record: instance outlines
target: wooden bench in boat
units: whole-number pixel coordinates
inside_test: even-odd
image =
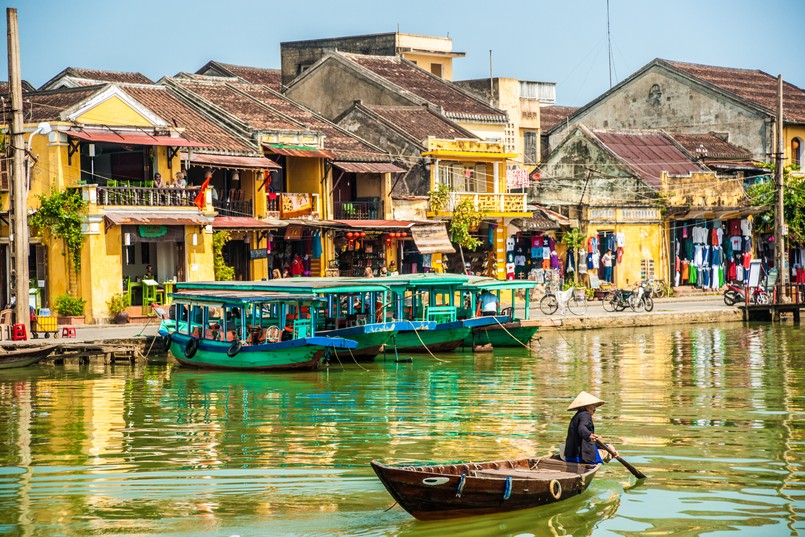
[[[529,470],[505,468],[499,469],[480,469],[475,472],[475,477],[497,477],[502,478],[509,477],[525,479],[541,479],[539,480],[554,479],[573,478],[578,476],[579,474],[548,469],[541,469]]]

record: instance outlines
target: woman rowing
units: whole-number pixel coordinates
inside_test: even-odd
[[[601,439],[594,431],[593,417],[598,406],[605,405],[604,401],[582,390],[569,407],[568,410],[577,410],[570,422],[564,449],[564,460],[568,462],[595,464],[607,462],[612,459],[610,453],[605,450],[599,450],[596,445]],[[620,456],[610,445],[615,457]]]

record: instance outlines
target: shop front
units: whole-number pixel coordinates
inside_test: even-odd
[[[282,222],[288,226],[271,232],[267,236],[267,253],[269,278],[273,278],[274,270],[278,271],[283,277],[316,277],[324,275],[322,266],[323,258],[323,223],[316,220],[298,220],[290,219]]]
[[[379,276],[383,267],[388,273],[399,272],[398,264],[404,257],[404,252],[411,247],[406,245],[412,242],[411,233],[414,222],[389,220],[336,220],[335,222],[339,227],[333,231],[335,256],[333,269],[337,268],[340,276],[349,277],[358,277],[367,276],[370,269],[373,276]]]
[[[224,263],[228,266],[233,268],[235,273],[235,280],[243,281],[258,280],[269,277],[270,272],[269,253],[269,238],[283,230],[288,225],[284,222],[260,220],[252,217],[238,216],[216,216],[213,223],[213,230],[218,231],[225,231],[229,233],[229,240],[223,245],[222,252]]]

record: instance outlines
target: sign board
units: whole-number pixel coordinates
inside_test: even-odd
[[[762,261],[758,259],[759,260],[751,260],[750,263],[748,285],[750,287],[758,287],[760,284],[761,275],[762,271]]]
[[[264,259],[268,257],[267,249],[266,248],[263,248],[259,249],[254,249],[250,250],[250,259],[254,260],[255,259]]]
[[[590,272],[588,275],[590,287],[592,289],[600,289],[600,283],[599,279],[597,275]]]

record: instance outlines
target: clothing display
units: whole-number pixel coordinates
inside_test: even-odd
[[[679,222],[672,230],[673,248],[676,259],[673,279],[676,285],[692,285],[704,289],[718,289],[728,281],[744,282],[743,276],[748,275],[748,264],[752,257],[751,221],[747,219],[736,219],[722,222],[722,220],[697,220]],[[739,272],[738,267],[745,269]]]

